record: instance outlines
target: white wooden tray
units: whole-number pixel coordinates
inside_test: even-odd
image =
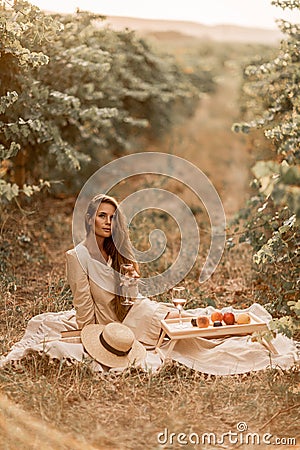
[[[185,326],[181,328],[179,326],[179,319],[166,319],[161,321],[162,332],[157,344],[155,350],[160,356],[163,361],[167,360],[169,358],[176,343],[180,339],[186,339],[195,337],[212,338],[216,338],[237,335],[248,335],[255,332],[268,330],[267,323],[251,312],[248,312],[250,319],[250,324],[242,324],[226,325],[223,321],[223,325],[219,327],[213,327],[213,324],[210,319],[210,325],[206,328],[200,328],[191,324],[191,319],[196,318],[196,316],[184,317],[182,320]],[[271,352],[275,354],[278,353],[272,342],[268,342],[262,337],[261,343]],[[164,341],[166,334],[170,340],[167,351],[165,352],[160,348]],[[237,318],[238,313],[234,313]]]
[[[178,327],[179,319],[166,319],[161,321],[162,328],[171,339],[181,339],[195,337],[215,338],[233,335],[244,335],[251,334],[254,332],[267,330],[267,324],[262,320],[251,312],[248,312],[250,319],[250,324],[242,324],[226,325],[223,321],[223,325],[219,327],[213,327],[213,324],[210,320],[210,325],[206,328],[200,328],[191,324],[191,319],[197,317],[184,317],[182,320],[184,325],[183,329]],[[234,313],[237,318],[238,313]]]

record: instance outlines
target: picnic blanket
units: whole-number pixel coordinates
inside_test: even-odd
[[[262,370],[273,367],[279,367],[284,370],[290,368],[294,365],[299,363],[299,352],[294,341],[279,333],[272,343],[278,354],[273,353],[260,343],[256,341],[252,341],[250,336],[235,336],[212,339],[200,338],[182,339],[177,342],[170,356],[174,360],[197,371],[214,375],[230,375]],[[79,338],[61,339],[61,331],[67,331],[76,330],[75,309],[54,313],[48,312],[35,316],[29,321],[23,337],[20,341],[14,344],[11,350],[6,356],[2,356],[0,360],[0,367],[4,367],[7,363],[20,360],[32,351],[48,355],[50,359],[65,360],[70,363],[88,362],[94,371],[104,371],[100,364],[90,360]],[[220,311],[245,312],[251,312],[267,323],[273,318],[261,305],[255,303],[248,308],[239,311],[228,306]],[[163,363],[154,348],[147,348],[147,356],[142,366],[144,370],[157,371]],[[194,309],[185,311],[192,315],[209,314],[215,309],[211,307]],[[167,352],[171,341],[166,341],[161,348],[161,352]],[[122,371],[122,367],[110,371]]]

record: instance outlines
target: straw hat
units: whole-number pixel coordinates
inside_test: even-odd
[[[97,361],[109,367],[126,367],[132,364],[141,362],[146,357],[146,350],[141,343],[136,340],[132,331],[126,326],[117,322],[113,322],[106,325],[96,324],[90,324],[85,326],[81,332],[81,340],[84,347],[88,354]]]

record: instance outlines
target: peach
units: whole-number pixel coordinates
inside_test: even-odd
[[[249,324],[251,319],[250,318],[249,314],[245,313],[240,313],[237,318],[236,322],[238,323],[236,324]]]
[[[196,320],[197,326],[200,328],[207,328],[209,325],[209,318],[206,316],[198,316]]]
[[[235,322],[235,317],[233,313],[231,312],[225,312],[223,316],[223,319],[226,325],[233,325]]]
[[[221,322],[223,319],[223,314],[219,311],[215,311],[211,314],[211,318],[212,322],[219,321]]]

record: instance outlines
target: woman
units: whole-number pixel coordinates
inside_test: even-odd
[[[89,324],[96,323],[105,325],[110,322],[122,322],[132,330],[138,340],[146,344],[154,345],[157,341],[161,330],[160,323],[163,318],[177,316],[177,310],[165,304],[152,301],[138,294],[136,283],[131,295],[136,298],[133,305],[129,308],[123,305],[124,299],[121,294],[119,273],[122,263],[132,263],[135,269],[131,275],[137,280],[139,276],[139,269],[137,264],[134,260],[133,252],[124,217],[116,200],[112,197],[101,194],[94,197],[89,203],[85,218],[86,238],[73,249],[66,252],[67,268],[67,278],[73,294],[73,301],[76,313],[76,320],[79,330]]]

